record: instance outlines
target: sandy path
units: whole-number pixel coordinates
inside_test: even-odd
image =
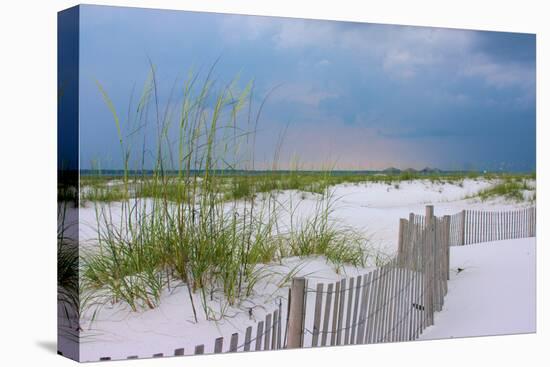
[[[420,340],[474,336],[531,333],[536,331],[536,238],[527,238],[479,244],[461,247],[453,247],[450,258],[452,275],[449,284],[449,290],[442,312],[436,313],[434,325],[425,330]],[[457,274],[457,268],[465,269]]]

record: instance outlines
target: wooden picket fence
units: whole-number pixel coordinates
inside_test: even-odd
[[[410,214],[408,219],[400,219],[397,256],[387,264],[365,274],[326,284],[303,278],[294,278],[291,288],[288,340],[288,348],[313,347],[332,345],[364,344],[416,340],[427,326],[434,325],[434,313],[442,310],[448,288],[450,253],[450,246],[535,236],[536,231],[535,208],[498,212],[463,211],[452,216],[434,217],[432,206],[426,206],[426,216]],[[313,313],[306,312],[308,302],[314,302]]]
[[[252,325],[246,328],[244,338],[239,341],[239,333],[233,333],[231,336],[229,346],[224,347],[224,337],[217,337],[214,342],[214,353],[249,351],[275,350],[282,349],[284,341],[282,326],[282,303],[280,303],[278,309],[266,315],[264,320],[259,321],[256,325],[256,334],[252,337],[253,329]],[[204,344],[196,345],[194,354],[204,354]]]
[[[508,211],[487,211],[465,210],[451,216],[451,222],[450,245],[455,246],[466,245],[478,243],[517,238],[532,237],[536,236],[536,206],[526,208]]]
[[[449,267],[448,254],[448,247],[450,224],[450,217],[436,218],[433,214],[433,206],[428,206],[426,216],[412,214],[408,220],[402,219],[398,255],[387,264],[365,274],[326,284],[318,283],[313,286],[304,278],[294,278],[291,290],[290,320],[293,320],[293,306],[306,310],[308,301],[315,303],[313,315],[309,315],[304,311],[298,313],[303,315],[302,322],[303,327],[289,328],[288,347],[293,347],[360,344],[413,340],[417,338],[425,328],[433,324],[434,312],[441,310],[446,293]]]
[[[427,206],[425,215],[410,214],[408,219],[399,219],[398,255],[388,263],[365,274],[329,283],[323,283],[301,277],[293,277],[285,310],[281,300],[277,309],[268,314],[253,327],[247,327],[244,336],[237,332],[232,334],[227,344],[222,336],[215,339],[213,345],[213,353],[269,350],[334,345],[365,344],[416,340],[427,326],[433,325],[435,312],[441,311],[448,290],[450,246],[464,245],[483,242],[535,236],[536,230],[536,207],[502,212],[486,212],[466,210],[451,216],[435,217],[432,206]],[[183,348],[174,349],[172,356],[208,354],[203,343],[188,352]],[[306,312],[308,302],[314,302],[313,313]],[[164,357],[164,353],[156,353],[152,357]],[[127,359],[136,359],[138,355],[131,355]],[[99,360],[111,360],[109,356]],[[140,358],[151,357],[141,354]]]
[[[286,313],[282,306],[282,302],[279,302],[278,308],[272,312],[265,315],[265,318],[257,322],[254,328],[250,326],[246,328],[243,337],[238,331],[230,335],[229,343],[226,343],[223,337],[214,338],[213,349],[207,350],[204,344],[199,344],[190,350],[183,348],[175,348],[172,354],[156,353],[152,355],[131,355],[126,357],[126,359],[153,358],[169,356],[200,355],[210,353],[218,354],[219,353],[251,351],[276,350],[285,348],[285,331],[283,328],[287,323],[282,320]],[[106,361],[111,360],[111,357],[101,357],[99,361]]]

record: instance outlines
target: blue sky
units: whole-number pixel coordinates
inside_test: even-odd
[[[259,168],[272,159],[279,134],[287,127],[280,160],[283,168],[297,156],[303,169],[319,168],[330,162],[340,169],[381,169],[392,166],[402,168],[437,167],[443,169],[475,169],[529,171],[535,168],[536,91],[535,35],[388,25],[111,7],[85,6],[81,9],[80,56],[80,114],[81,168],[90,168],[93,160],[101,162],[102,168],[121,168],[121,157],[115,125],[95,83],[99,80],[119,111],[126,111],[133,88],[140,89],[149,74],[149,57],[156,66],[160,102],[165,104],[173,84],[179,89],[190,69],[204,72],[220,57],[214,72],[221,85],[239,74],[242,88],[249,80],[255,80],[255,105],[273,88],[261,118],[256,152]]]

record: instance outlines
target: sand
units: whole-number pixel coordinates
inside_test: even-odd
[[[82,361],[94,361],[106,356],[118,359],[133,355],[149,357],[156,353],[172,356],[175,348],[185,348],[187,354],[191,354],[196,344],[205,344],[205,353],[212,353],[214,339],[220,335],[228,340],[233,331],[243,333],[247,326],[255,326],[257,321],[277,308],[279,300],[286,301],[288,288],[276,286],[289,271],[295,271],[296,275],[325,280],[333,280],[347,275],[351,276],[368,270],[348,267],[338,274],[323,258],[293,258],[285,259],[282,265],[266,265],[273,274],[255,287],[255,295],[237,307],[226,307],[222,295],[215,294],[207,306],[217,311],[224,310],[225,317],[217,321],[205,321],[198,295],[194,299],[199,309],[199,323],[194,322],[187,290],[184,283],[170,290],[165,290],[159,308],[142,312],[133,312],[121,303],[103,308],[92,323],[84,321],[85,330],[82,334],[80,355]],[[451,265],[453,269],[460,267],[467,270],[452,276],[444,310],[436,316],[436,325],[425,332],[422,338],[438,338],[534,331],[534,262],[534,239],[500,241],[493,245],[475,245],[451,249]],[[530,205],[526,203],[515,203],[500,199],[487,202],[465,198],[493,184],[483,180],[465,180],[461,185],[447,183],[441,184],[418,180],[411,182],[401,182],[398,187],[379,183],[335,186],[333,190],[336,201],[333,219],[361,230],[370,237],[369,244],[389,254],[396,252],[399,218],[407,217],[410,212],[423,214],[428,203],[435,206],[435,215],[453,214],[465,209],[504,210]],[[278,194],[278,201],[294,204],[298,216],[306,216],[314,210],[318,198],[316,194],[287,191]],[[95,247],[96,219],[93,205],[80,209],[80,237],[87,249]],[[515,292],[521,300],[512,302],[509,295]],[[116,217],[118,204],[111,204]]]

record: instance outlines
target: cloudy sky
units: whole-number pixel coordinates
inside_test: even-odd
[[[81,166],[90,169],[92,161],[100,161],[103,168],[121,168],[121,161],[115,125],[95,82],[100,81],[119,111],[127,111],[133,87],[139,89],[147,78],[150,58],[156,66],[160,104],[165,103],[173,85],[178,89],[191,69],[204,72],[219,58],[215,70],[216,78],[222,85],[239,75],[242,86],[254,79],[256,104],[274,88],[263,111],[257,138],[257,154],[259,165],[272,159],[279,135],[286,130],[281,159],[282,167],[297,156],[302,168],[318,168],[330,162],[340,169],[381,169],[392,166],[396,167],[530,171],[535,168],[536,84],[535,35],[373,24],[108,7],[85,6],[81,8],[80,59]]]

